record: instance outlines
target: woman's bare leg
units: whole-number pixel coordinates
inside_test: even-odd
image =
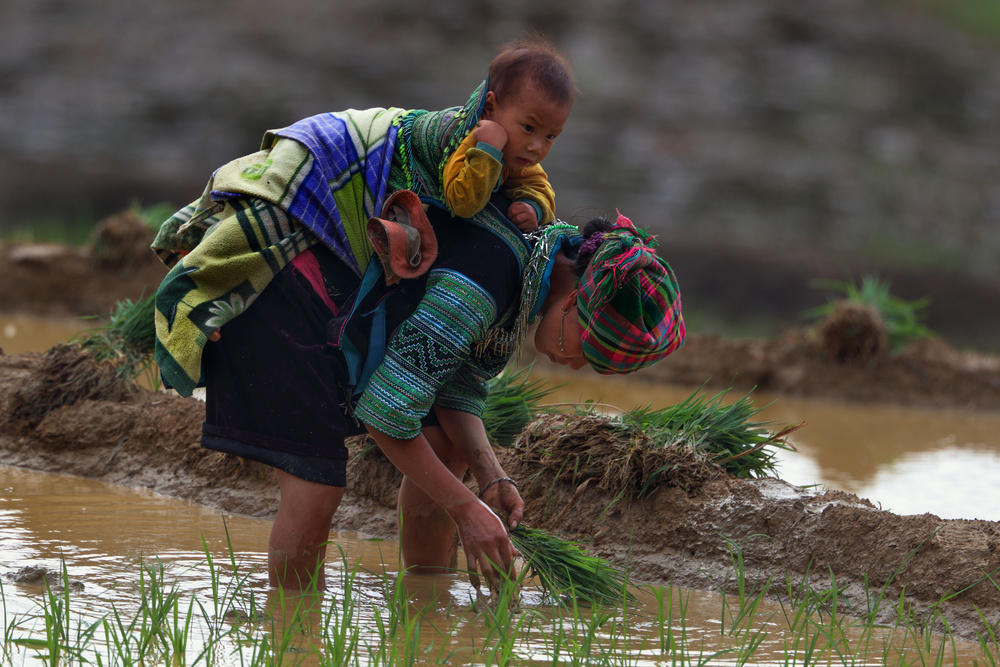
[[[403,567],[419,573],[454,570],[457,565],[457,552],[458,542],[455,524],[443,509],[408,478],[404,477],[398,494],[399,532]],[[464,476],[468,465],[458,450],[439,427],[427,427],[422,431],[440,460],[460,479]]]
[[[322,563],[325,556],[332,518],[344,494],[344,488],[325,485],[307,481],[276,469],[280,491],[279,508],[273,523],[269,541],[268,564],[270,586],[292,590],[305,590],[315,578],[316,590],[325,590],[325,573]]]

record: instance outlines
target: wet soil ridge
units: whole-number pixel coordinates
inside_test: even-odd
[[[774,339],[735,340],[713,335],[691,335],[680,351],[663,361],[636,374],[636,378],[653,382],[724,389],[730,387],[739,391],[758,390],[765,393],[866,403],[872,402],[933,408],[954,408],[988,411],[1000,411],[1000,356],[955,350],[942,340],[922,340],[908,346],[897,354],[874,353],[881,348],[879,343],[840,338],[834,343],[820,341],[814,329],[793,329]]]
[[[0,242],[0,312],[43,316],[72,317],[92,317],[111,313],[117,303],[127,300],[135,301],[154,293],[168,270],[149,247],[154,235],[153,229],[130,211],[124,211],[102,221],[95,227],[89,245],[79,248],[50,244],[25,244]]]
[[[971,638],[988,631],[982,619],[993,624],[1000,614],[1000,591],[985,578],[1000,571],[1000,526],[995,522],[940,519],[934,515],[896,516],[848,493],[812,493],[773,478],[750,480],[732,478],[707,463],[679,457],[678,471],[643,499],[613,484],[627,443],[615,442],[604,418],[563,416],[538,419],[523,432],[514,447],[498,450],[506,471],[521,482],[529,525],[547,528],[574,540],[586,540],[592,553],[627,568],[636,582],[736,591],[734,556],[738,549],[746,565],[743,573],[755,587],[770,579],[779,591],[807,586],[826,591],[835,585],[853,614],[894,623],[896,603],[902,598],[907,614],[922,619],[932,608],[944,615],[954,633]],[[273,516],[277,506],[277,487],[268,468],[199,448],[203,404],[196,400],[138,390],[128,395],[114,393],[81,395],[76,402],[51,402],[27,421],[15,414],[28,388],[44,385],[56,353],[0,356],[0,450],[5,464],[49,472],[87,476],[196,502],[228,512],[267,518]],[[380,454],[357,439],[348,479],[353,480],[334,526],[384,538],[395,535],[395,497],[400,475]],[[593,469],[558,467],[543,452],[582,448]]]
[[[100,367],[79,345],[62,344],[54,347],[41,358],[41,363],[25,385],[12,392],[6,425],[14,432],[29,433],[51,412],[63,406],[71,406],[88,399],[115,402],[127,402],[137,393],[138,387],[105,368]]]

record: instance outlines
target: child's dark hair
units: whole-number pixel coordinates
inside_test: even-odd
[[[582,229],[581,234],[584,240],[582,244],[578,247],[575,259],[574,273],[578,277],[582,276],[604,238],[605,233],[612,231],[614,227],[610,221],[603,217],[594,217],[587,221]]]
[[[575,83],[571,63],[547,40],[537,35],[530,38],[505,45],[490,64],[488,75],[489,88],[499,100],[509,96],[516,96],[528,81],[534,83],[551,97],[552,101],[561,106],[571,105],[575,96]]]

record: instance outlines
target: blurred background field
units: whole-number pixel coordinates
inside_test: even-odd
[[[0,239],[84,242],[97,222],[130,206],[179,206],[197,197],[214,167],[257,148],[263,132],[323,111],[378,106],[437,109],[462,103],[482,78],[496,47],[533,29],[545,33],[575,61],[580,94],[568,127],[545,163],[557,190],[558,215],[574,223],[617,208],[661,237],[662,250],[679,274],[691,330],[750,336],[773,336],[827,297],[809,284],[815,278],[842,280],[878,272],[902,299],[930,298],[925,323],[957,346],[997,352],[1000,317],[1000,10],[991,0],[751,0],[515,1],[289,0],[279,6],[259,0],[76,3],[65,0],[6,0],[0,30],[0,160]]]

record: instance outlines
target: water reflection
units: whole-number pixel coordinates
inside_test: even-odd
[[[384,642],[387,625],[403,621],[419,623],[422,659],[433,663],[436,655],[451,656],[452,664],[473,664],[491,627],[474,605],[477,593],[464,575],[397,575],[397,543],[370,539],[352,532],[334,531],[328,574],[331,590],[322,599],[274,595],[267,589],[265,546],[270,525],[269,521],[226,516],[193,504],[89,480],[0,467],[0,576],[26,565],[41,565],[58,571],[64,563],[70,577],[82,580],[86,588],[72,599],[73,612],[91,621],[117,612],[129,617],[149,587],[150,576],[143,579],[143,567],[160,568],[164,587],[197,597],[208,612],[204,632],[237,629],[256,638],[255,642],[227,647],[226,651],[245,652],[244,661],[260,650],[294,653],[312,649],[337,652],[329,637],[354,633],[372,650],[372,664],[388,664],[375,653],[395,650]],[[637,590],[643,603],[612,624],[586,614],[575,619],[545,601],[540,591],[529,586],[523,591],[516,640],[518,655],[551,658],[554,627],[563,623],[577,624],[572,638],[594,643],[588,650],[634,655],[629,664],[656,664],[662,654],[656,639],[663,630],[655,594]],[[719,598],[708,593],[685,592],[687,608],[683,619],[690,637],[713,647],[730,641],[718,635]],[[40,587],[3,582],[4,622],[30,613],[41,597]],[[343,622],[324,642],[321,622]],[[209,556],[222,571],[222,579],[216,582],[206,561]],[[291,633],[284,632],[294,623],[306,623]],[[222,590],[221,603],[211,592]],[[269,636],[270,648],[259,640]],[[313,657],[303,664],[320,664]]]
[[[57,343],[68,341],[82,331],[96,326],[95,320],[79,318],[48,318],[24,315],[2,315],[0,319],[0,349],[6,354],[20,354],[26,352],[44,352]]]

